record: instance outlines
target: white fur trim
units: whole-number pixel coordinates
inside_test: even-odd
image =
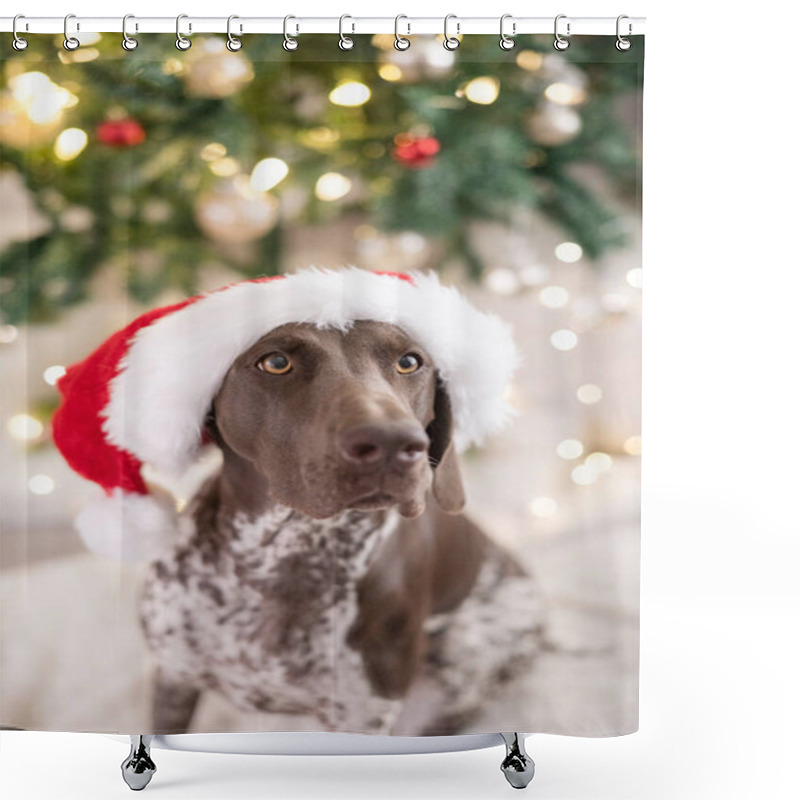
[[[454,412],[456,448],[460,451],[502,428],[516,412],[504,399],[504,390],[519,360],[509,325],[498,316],[476,310],[456,288],[441,285],[436,272],[410,272],[414,285],[405,280],[353,267],[331,270],[312,267],[273,281],[262,283],[243,282],[205,296],[201,299],[137,331],[118,375],[110,382],[110,400],[103,412],[103,427],[108,440],[168,474],[180,472],[192,462],[198,448],[204,416],[235,358],[271,330],[289,322],[305,322],[346,330],[354,320],[365,319],[394,323],[418,340],[431,355],[447,387]]]
[[[168,498],[151,495],[127,494],[117,487],[110,496],[105,495],[87,504],[75,518],[75,526],[87,547],[96,554],[118,561],[128,562],[151,561],[166,553],[177,540],[177,516],[174,504]]]

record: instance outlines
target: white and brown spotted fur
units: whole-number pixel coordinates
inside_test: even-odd
[[[141,597],[141,624],[159,665],[154,702],[153,733],[187,732],[200,691],[218,691],[240,710],[315,715],[326,730],[407,735],[457,733],[506,682],[530,666],[541,644],[543,609],[535,583],[519,564],[462,514],[452,514],[458,471],[442,472],[444,487],[431,486],[430,473],[446,462],[448,447],[438,447],[436,463],[407,466],[379,484],[400,502],[353,501],[341,481],[349,467],[332,458],[327,442],[350,428],[363,409],[363,398],[346,392],[342,373],[386,397],[391,393],[377,384],[370,358],[353,356],[389,326],[361,326],[359,339],[314,331],[330,352],[346,352],[349,357],[336,378],[339,394],[320,382],[320,369],[307,367],[315,397],[304,408],[300,382],[292,395],[301,418],[318,427],[312,440],[298,439],[297,448],[309,452],[309,462],[295,465],[298,475],[312,475],[321,497],[342,496],[342,507],[327,515],[299,497],[296,504],[272,497],[278,481],[267,460],[245,444],[249,419],[239,409],[253,376],[234,374],[215,405],[215,434],[226,458],[220,474],[210,478],[183,514],[181,538],[170,556],[152,563]],[[428,432],[435,450],[433,415],[445,416],[432,371],[427,385],[397,382],[398,408],[412,412]],[[360,463],[345,485],[361,498],[368,470]],[[242,369],[258,354],[277,345],[265,340],[242,358]],[[320,484],[328,462],[338,469],[334,488]],[[421,488],[426,499],[421,513],[411,509]],[[221,418],[224,413],[239,421],[244,436]],[[291,468],[284,455],[274,468]],[[400,339],[398,353],[412,345]],[[253,431],[272,423],[255,422]],[[243,442],[235,452],[229,442]],[[438,506],[427,493],[432,487]]]

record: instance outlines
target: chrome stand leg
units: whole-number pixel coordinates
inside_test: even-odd
[[[138,791],[144,789],[149,783],[157,768],[150,756],[150,744],[154,735],[131,735],[131,749],[128,756],[121,765],[123,779],[132,790]]]
[[[506,756],[500,767],[510,785],[515,788],[522,789],[526,787],[534,777],[535,767],[533,760],[526,754],[523,734],[517,733],[501,733],[506,745]]]

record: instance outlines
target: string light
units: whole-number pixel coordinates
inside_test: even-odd
[[[522,50],[517,54],[516,61],[517,65],[524,70],[534,72],[542,68],[543,60],[543,56],[539,53],[529,50]]]
[[[230,157],[225,157],[209,162],[209,169],[216,175],[222,177],[231,177],[237,174],[240,169],[240,165],[237,159]]]
[[[551,308],[560,308],[567,304],[569,297],[569,293],[565,288],[558,286],[549,286],[542,289],[539,294],[539,299],[542,305]]]
[[[578,458],[584,453],[584,446],[579,440],[573,439],[566,439],[559,443],[556,449],[557,454],[563,459],[568,460]]]
[[[46,383],[50,385],[55,386],[60,377],[67,373],[64,366],[60,365],[53,365],[44,370],[43,374],[43,378]]]
[[[340,199],[347,195],[351,190],[352,186],[352,181],[345,176],[339,173],[332,172],[323,174],[317,181],[315,187],[315,194],[320,200],[329,202]]]
[[[564,242],[555,247],[555,255],[557,259],[565,263],[574,263],[580,260],[583,254],[582,248],[577,243],[569,242]]]
[[[610,455],[600,451],[594,452],[587,456],[584,464],[598,474],[608,472],[611,468],[613,464],[613,460]]]
[[[623,450],[630,455],[641,455],[641,445],[642,441],[641,436],[635,435],[627,438],[623,444]]]
[[[49,77],[39,71],[33,71],[20,74],[9,79],[9,85],[13,97],[24,109],[30,120],[36,124],[45,125],[57,121],[61,116],[64,109],[72,107],[77,104],[78,98],[68,90],[51,81]]]
[[[630,286],[638,289],[642,289],[642,282],[643,272],[642,268],[633,268],[626,273],[626,279]]]
[[[28,488],[31,493],[42,496],[51,494],[55,488],[55,482],[50,476],[42,474],[38,474],[31,477],[28,482]]]
[[[553,516],[558,511],[558,503],[552,498],[543,496],[535,498],[529,503],[529,509],[531,514],[537,517],[544,518]]]
[[[601,388],[594,384],[588,383],[580,386],[576,391],[577,399],[582,403],[589,405],[597,403],[602,399],[603,393]]]
[[[519,287],[519,282],[516,274],[513,270],[504,268],[496,268],[488,271],[484,277],[484,281],[488,289],[496,294],[505,295],[510,295],[516,292]]]
[[[463,88],[464,95],[470,102],[483,105],[489,105],[495,102],[499,96],[500,86],[499,80],[493,77],[487,76],[476,78],[467,83]]]
[[[550,101],[559,105],[579,105],[586,101],[587,97],[587,92],[581,87],[561,82],[557,82],[548,86],[544,92],[545,97]]]
[[[378,72],[379,76],[384,80],[388,82],[399,82],[403,77],[403,73],[399,66],[392,63],[387,63],[379,65]]]
[[[85,148],[88,142],[88,134],[82,129],[73,127],[63,130],[56,139],[54,146],[55,155],[62,161],[68,161],[73,159],[79,155]]]
[[[200,153],[201,158],[206,161],[214,161],[223,158],[227,153],[227,148],[223,144],[216,142],[212,142],[203,147]]]
[[[574,331],[567,329],[561,329],[551,334],[550,341],[553,347],[560,351],[569,351],[575,348],[578,343],[578,336]]]
[[[289,167],[283,160],[276,158],[267,158],[258,162],[253,168],[250,179],[250,185],[254,190],[261,191],[266,191],[278,185],[289,173]]]
[[[368,86],[362,83],[354,81],[348,81],[340,84],[330,92],[329,99],[333,104],[346,107],[354,107],[362,105],[368,101],[371,95],[371,92]]]
[[[9,344],[15,341],[18,337],[18,329],[14,325],[7,324],[0,326],[0,343],[5,344]]]
[[[44,428],[40,421],[26,414],[19,414],[11,417],[7,423],[7,429],[12,438],[19,441],[31,441],[39,438],[43,434]]]

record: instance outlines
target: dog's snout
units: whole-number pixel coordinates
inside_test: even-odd
[[[340,451],[343,458],[349,462],[362,466],[375,465],[391,462],[401,466],[410,466],[420,460],[428,450],[429,440],[425,432],[417,425],[407,422],[364,423],[350,428],[343,433],[340,440]]]

